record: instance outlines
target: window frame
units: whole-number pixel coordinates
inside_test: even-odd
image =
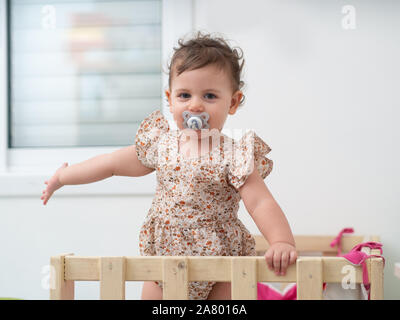
[[[9,148],[8,134],[9,104],[8,89],[9,55],[7,33],[9,17],[9,0],[0,0],[0,196],[37,195],[39,198],[38,188],[43,189],[44,182],[64,161],[72,164],[85,160],[100,154],[112,152],[126,146],[100,147],[42,148]],[[164,71],[166,71],[166,63],[169,59],[178,38],[193,31],[193,18],[194,0],[162,0],[161,36],[162,68],[162,89],[161,96],[164,97],[164,91],[168,84],[168,78]],[[127,194],[132,195],[155,194],[155,178],[153,173],[144,177],[139,177],[141,183],[133,182],[128,182],[126,177],[114,177],[98,183],[92,186],[75,190],[68,186],[62,194],[75,194],[106,195],[113,194],[120,195]],[[162,97],[161,110],[174,128],[173,123],[166,101]]]

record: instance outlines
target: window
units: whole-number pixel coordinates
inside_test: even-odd
[[[193,0],[0,0],[0,196],[15,195],[37,195],[38,188],[42,188],[44,179],[64,162],[76,163],[102,153],[110,152],[133,143],[138,126],[145,116],[157,108],[167,110],[163,95],[168,83],[167,76],[163,71],[179,38],[193,30]],[[135,190],[114,176],[112,186],[102,189],[100,183],[93,187],[90,194],[125,194],[154,192],[152,187],[147,188],[142,185]],[[167,119],[171,120],[171,116],[165,112]]]
[[[89,0],[80,1],[72,0],[14,0],[9,2],[9,93],[10,118],[9,123],[10,136],[9,147],[65,147],[88,146],[117,146],[130,144],[140,122],[148,113],[161,105],[161,0],[138,1],[132,0],[119,1]]]

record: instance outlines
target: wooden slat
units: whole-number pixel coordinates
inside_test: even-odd
[[[238,257],[231,260],[231,276],[232,280],[231,285],[231,292],[232,300],[257,300],[257,260],[253,257]]]
[[[358,266],[354,266],[348,261],[344,258],[340,257],[323,257],[323,282],[330,283],[339,283],[343,280],[344,274],[342,271],[345,266],[352,266],[355,271],[355,283],[363,283],[362,276],[362,267]]]
[[[370,262],[369,276],[371,285],[370,290],[370,300],[384,300],[384,263],[382,258],[372,258]],[[381,255],[380,250],[378,249],[371,249],[371,255]],[[371,241],[380,242],[380,237],[375,235],[376,236],[371,236]]]
[[[317,235],[313,236],[301,235],[294,236],[297,252],[314,252],[337,253],[337,247],[331,248],[330,244],[336,236],[321,236]],[[362,242],[364,236],[353,236],[344,234],[342,240],[342,251],[347,252],[351,250],[355,245]],[[256,251],[261,253],[266,251],[269,247],[268,243],[264,237],[260,235],[256,235],[254,236],[256,243]]]
[[[297,300],[322,300],[323,282],[323,267],[322,258],[306,257],[297,259]]]
[[[163,262],[163,300],[188,300],[188,263],[186,257],[164,257]]]
[[[373,300],[383,300],[384,298],[384,271],[383,273],[384,266],[383,259],[381,258],[372,258],[371,260],[371,264],[370,281],[371,285],[370,290],[370,299]]]
[[[94,257],[74,256],[65,256],[65,280],[86,281],[100,281],[100,275],[98,265],[99,267],[99,261],[100,257],[92,256]]]
[[[199,281],[203,280],[212,281],[223,282],[227,282],[231,281],[231,261],[230,257],[226,256],[215,257],[197,256],[188,256],[189,270],[189,281]]]
[[[199,257],[189,256],[187,259],[190,271],[188,277],[188,281],[199,281],[203,280],[208,281],[227,282],[231,281],[231,257],[227,256],[215,257]],[[162,265],[163,257],[153,256],[155,257],[126,257],[126,281],[162,281],[163,277],[162,272]],[[98,265],[100,257],[84,257],[66,256],[65,280],[86,281],[96,281],[100,280]],[[285,276],[276,276],[274,272],[268,269],[266,262],[264,257],[254,257],[257,264],[257,273],[258,281],[265,282],[296,282],[296,265],[289,265]],[[323,257],[324,278],[324,282],[333,283],[340,283],[343,276],[341,272],[342,268],[347,265],[351,265],[346,259],[339,257]],[[361,267],[356,267],[356,283],[362,283],[362,271]]]
[[[291,265],[287,268],[286,275],[284,276],[277,276],[273,270],[269,270],[266,261],[264,257],[258,257],[254,259],[256,259],[257,267],[257,281],[262,282],[286,282],[284,283],[296,282],[296,264]]]
[[[74,300],[74,281],[65,280],[65,257],[74,254],[72,253],[68,254],[63,254],[56,256],[52,256],[50,260],[50,266],[51,264],[50,273],[50,300]]]
[[[380,236],[376,235],[371,235],[370,237],[370,241],[379,242],[380,242]]]
[[[163,257],[157,256],[141,256],[137,257],[126,257],[126,263],[127,267],[126,274],[126,281],[162,281],[163,277],[162,266],[163,268]]]
[[[139,256],[137,257],[125,257],[126,261],[126,281],[137,281],[158,280],[162,280],[162,257],[154,256],[144,257],[146,256]],[[87,281],[99,281],[100,277],[99,268],[98,268],[100,257],[92,256],[94,257],[86,257],[68,256],[66,259],[66,280]]]
[[[257,299],[256,281],[265,282],[298,282],[298,299],[322,299],[322,283],[341,283],[343,278],[342,269],[351,263],[341,257],[305,257],[300,255],[296,264],[289,266],[285,276],[276,276],[274,272],[268,269],[264,256],[252,257],[231,257],[227,256],[209,257],[199,256],[175,257],[76,257],[72,255],[60,255],[51,259],[54,272],[51,278],[53,282],[58,283],[57,289],[52,289],[50,295],[52,299],[73,299],[73,281],[78,280],[89,281],[102,280],[101,291],[101,297],[105,299],[107,294],[112,298],[124,299],[124,281],[147,281],[156,280],[164,282],[164,299],[187,299],[187,289],[189,281],[208,281],[227,282],[232,281],[232,299]],[[367,259],[367,267],[371,283],[371,299],[383,299],[383,261],[379,258]],[[334,237],[328,236],[296,236],[297,250],[324,252],[330,250],[332,254],[337,250],[328,246]],[[369,241],[380,241],[379,237],[375,236],[365,238],[358,236],[344,236],[343,241],[343,252],[348,251],[346,247],[352,248],[358,243]],[[362,283],[362,268],[354,266],[356,273],[356,283]],[[255,236],[259,249],[268,246],[264,238],[259,239]],[[366,247],[361,250],[368,254],[379,254],[379,252]],[[107,265],[112,261],[112,269],[107,271]],[[104,278],[108,271],[111,275],[110,279]],[[114,289],[113,285],[114,281],[118,284]],[[125,263],[120,262],[125,258]],[[111,280],[113,276],[116,280]]]
[[[101,257],[99,261],[100,277],[100,300],[125,300],[125,257]]]

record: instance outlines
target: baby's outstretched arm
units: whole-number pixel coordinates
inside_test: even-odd
[[[271,270],[274,269],[277,275],[284,275],[288,266],[296,261],[297,255],[294,238],[291,231],[289,224],[283,212],[269,191],[263,180],[258,172],[255,168],[244,184],[239,190],[239,192],[247,210],[252,217],[261,232],[270,245],[269,248],[265,254],[265,258],[268,266]]]
[[[143,176],[152,172],[154,169],[146,167],[139,160],[136,153],[136,146],[131,146],[125,147],[110,153],[100,155],[70,166],[66,163],[56,170],[55,174],[48,180],[44,183],[48,185],[42,193],[41,199],[43,200],[43,204],[45,205],[54,192],[65,185],[87,184],[105,179],[114,175],[117,176],[127,176],[136,177]]]

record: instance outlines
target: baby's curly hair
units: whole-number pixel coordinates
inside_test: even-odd
[[[228,71],[231,75],[233,92],[241,90],[245,83],[241,80],[241,74],[244,63],[243,54],[243,50],[238,47],[231,48],[225,39],[221,37],[216,37],[206,33],[204,34],[200,31],[192,38],[186,41],[182,38],[178,40],[179,48],[174,47],[174,51],[170,64],[168,65],[169,75],[168,84],[171,89],[171,80],[174,70],[178,76],[186,70],[193,70],[201,68],[211,64],[216,65],[219,69]],[[243,95],[239,105],[240,107],[244,102],[245,96]],[[240,49],[241,55],[239,55],[238,50]]]

